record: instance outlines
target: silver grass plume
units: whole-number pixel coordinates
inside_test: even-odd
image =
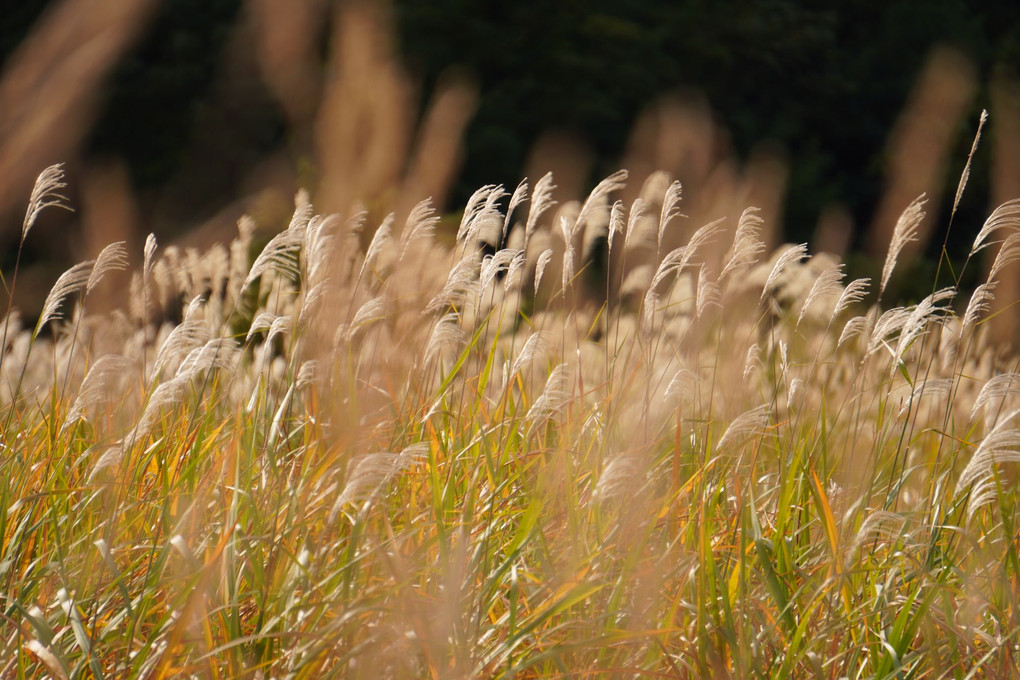
[[[846,323],[837,342],[837,349],[839,349],[847,342],[856,337],[865,335],[870,319],[867,315],[860,315],[849,319]]]
[[[334,243],[335,237],[326,231],[326,225],[332,222],[316,215],[308,224],[305,230],[304,244],[302,250],[306,260],[307,276],[307,281],[320,283],[336,254]]]
[[[485,208],[487,198],[490,193],[502,187],[491,185],[485,185],[474,191],[467,201],[457,233],[456,238],[458,243],[463,241],[468,238],[472,223],[477,217],[480,212]]]
[[[778,341],[778,348],[780,359],[780,375],[785,379],[789,372],[789,354],[788,345],[786,341],[782,339]]]
[[[799,326],[814,301],[819,298],[823,298],[839,294],[841,295],[843,291],[841,283],[844,276],[843,269],[843,264],[836,264],[826,268],[816,279],[804,301],[796,322],[795,327]]]
[[[293,230],[302,232],[306,228],[313,216],[313,207],[310,201],[310,196],[308,191],[302,188],[296,192],[294,202],[296,206],[287,230]]]
[[[693,237],[690,244],[672,250],[666,255],[659,264],[644,295],[643,302],[643,322],[646,328],[650,329],[659,298],[658,288],[670,275],[679,275],[691,258],[693,250],[696,246]]]
[[[657,289],[665,279],[672,275],[679,275],[690,262],[694,255],[701,246],[708,242],[718,229],[720,221],[717,220],[700,228],[691,238],[686,246],[682,246],[671,251],[665,256],[659,264],[645,294],[644,303],[646,314],[655,307],[658,297]]]
[[[288,229],[279,233],[270,240],[255,260],[247,276],[242,285],[242,289],[246,288],[265,273],[272,271],[282,273],[295,280],[300,277],[298,258],[303,241],[303,233],[298,229]]]
[[[971,490],[967,507],[967,514],[968,520],[973,520],[974,515],[984,506],[991,504],[997,500],[1001,483],[997,479],[997,475],[990,471],[976,480]],[[989,459],[995,463],[1015,463],[1020,462],[1020,452],[1009,450],[1000,453]]]
[[[156,250],[158,245],[156,237],[153,233],[149,233],[145,240],[143,248],[143,266],[142,271],[144,276],[147,277],[151,275]]]
[[[392,227],[395,220],[394,214],[390,213],[384,219],[374,234],[367,250],[365,256],[359,276],[363,276],[366,270],[373,265],[374,262],[392,239]]]
[[[426,344],[424,354],[426,360],[430,360],[434,357],[442,353],[445,349],[458,347],[464,341],[464,333],[460,326],[460,315],[456,313],[448,313],[439,319],[435,325]]]
[[[611,256],[614,241],[617,234],[624,233],[625,223],[623,215],[624,210],[624,206],[623,202],[618,200],[611,207],[607,238],[607,246],[609,255]]]
[[[721,450],[726,443],[739,439],[743,440],[750,437],[755,436],[763,431],[768,422],[770,410],[766,403],[745,412],[732,421],[718,442],[716,448]]]
[[[398,252],[398,260],[402,260],[411,244],[431,237],[440,218],[435,212],[431,198],[426,198],[415,205],[408,216],[401,234]]]
[[[85,459],[91,455],[102,452],[94,463],[87,479],[88,483],[95,483],[103,471],[116,466],[123,460],[125,449],[129,444],[123,439],[115,443],[107,445],[101,444],[97,444],[90,447],[83,452],[81,458]]]
[[[856,534],[846,557],[846,566],[850,565],[857,550],[866,543],[879,539],[894,540],[901,536],[907,520],[901,515],[889,511],[877,510],[870,513],[862,523]]]
[[[593,441],[596,445],[600,445],[604,442],[606,428],[605,415],[596,403],[584,421],[581,430],[581,436],[586,437],[588,441]]]
[[[545,270],[555,253],[551,247],[542,252],[539,256],[536,264],[534,290],[536,295],[537,295],[543,276]]]
[[[101,251],[95,262],[86,285],[86,293],[91,292],[100,281],[104,275],[111,271],[118,270],[124,270],[128,264],[125,242],[121,241],[109,244]]]
[[[973,292],[961,321],[960,337],[976,325],[979,318],[990,309],[990,304],[994,299],[994,289],[997,285],[998,281],[990,281],[978,286]]]
[[[61,432],[65,431],[79,420],[84,418],[86,407],[99,403],[107,392],[111,391],[116,385],[118,378],[126,373],[132,364],[130,360],[122,356],[114,354],[109,354],[101,357],[92,365],[82,381],[76,398],[67,412],[61,427]]]
[[[572,234],[568,223],[565,218],[561,218],[560,226],[565,240],[565,247],[562,258],[561,277],[561,289],[564,295],[573,279],[575,271],[574,260],[574,247],[571,240]]]
[[[702,226],[692,235],[684,249],[684,255],[679,265],[677,273],[685,267],[693,258],[696,253],[704,246],[711,242],[713,238],[721,229],[721,224],[724,220],[720,218]]]
[[[955,495],[959,496],[965,491],[971,491],[967,509],[968,518],[972,518],[979,508],[995,498],[995,464],[1020,462],[1020,430],[1006,427],[1020,414],[1020,408],[1009,412],[989,433],[977,448],[969,461],[961,473],[956,486]]]
[[[61,307],[68,297],[84,289],[90,279],[94,264],[94,260],[87,260],[73,266],[62,274],[57,280],[47,295],[38,321],[32,336],[33,340],[45,325],[50,321],[61,318]]]
[[[153,391],[148,400],[144,409],[135,426],[124,438],[119,452],[122,456],[127,449],[148,435],[154,425],[164,409],[175,405],[180,402],[183,398],[191,377],[189,374],[180,374],[167,381],[160,383]],[[93,477],[103,468],[97,463],[92,472]],[[118,457],[110,463],[119,461]]]
[[[541,215],[556,203],[552,198],[552,191],[557,187],[552,182],[552,175],[549,171],[536,184],[533,192],[525,227],[525,251],[536,228]]]
[[[273,237],[267,244],[254,262],[241,288],[248,288],[253,281],[269,271],[279,272],[294,280],[300,279],[299,257],[301,248],[304,243],[305,232],[312,216],[312,210],[307,191],[301,189],[295,197],[295,211],[287,229]]]
[[[973,158],[976,152],[984,125],[988,117],[988,111],[983,109],[981,113],[977,130],[963,171],[961,175],[955,195],[951,214],[955,215],[969,177]]]
[[[697,375],[689,369],[684,368],[677,371],[673,376],[668,384],[664,393],[664,398],[668,404],[674,404],[685,397],[692,395],[696,395],[699,388],[700,381]]]
[[[803,260],[807,257],[807,244],[803,243],[797,245],[791,246],[784,251],[776,261],[767,277],[761,294],[760,301],[764,301],[766,297],[774,292],[783,273],[792,265]]]
[[[551,349],[551,343],[547,332],[541,331],[536,331],[527,339],[512,364],[509,371],[510,378],[517,375],[520,371],[531,364],[538,355],[547,352]]]
[[[994,376],[985,383],[974,402],[970,415],[972,421],[980,410],[990,403],[995,403],[997,410],[1008,395],[1020,393],[1020,373],[1008,372]]]
[[[709,279],[707,273],[706,268],[702,266],[699,273],[696,300],[696,317],[701,318],[709,306],[721,307],[721,291],[717,283]]]
[[[229,278],[232,292],[235,296],[240,290],[249,270],[249,251],[255,228],[254,220],[250,216],[244,215],[237,220],[238,236],[232,240],[229,249]],[[155,238],[150,234],[152,241],[152,251],[155,251]],[[146,240],[146,252],[149,253],[149,241]],[[151,254],[149,254],[146,262],[151,261]]]
[[[504,282],[504,290],[509,291],[518,288],[521,284],[522,276],[526,262],[525,254],[523,249],[511,249],[514,254],[509,264]]]
[[[879,293],[881,297],[891,276],[901,252],[906,245],[917,240],[918,228],[926,214],[922,209],[927,200],[924,193],[909,205],[900,216],[895,226],[886,259],[883,267]]]
[[[355,265],[361,256],[361,242],[360,237],[368,216],[367,211],[360,207],[345,218],[342,218],[338,215],[331,215],[326,218],[331,224],[335,222],[341,223],[339,228],[331,229],[335,239],[334,256],[331,266],[336,267],[343,277],[348,277],[359,268]]]
[[[788,407],[793,408],[804,391],[805,380],[800,377],[794,377],[790,382],[787,398]]]
[[[381,295],[367,301],[359,307],[352,320],[347,328],[345,338],[348,342],[352,341],[361,329],[384,318],[385,314],[385,297]]]
[[[267,343],[272,341],[275,337],[280,336],[289,331],[292,321],[292,317],[289,315],[283,315],[275,317],[269,329],[266,340]]]
[[[680,181],[673,181],[665,192],[661,209],[657,232],[657,247],[661,248],[662,243],[666,228],[671,221],[681,215],[679,208],[682,192],[682,187]]]
[[[501,271],[506,271],[520,251],[509,249],[501,249],[492,255],[488,255],[483,259],[479,275],[480,285],[480,292],[483,296]]]
[[[517,207],[527,199],[529,187],[526,180],[521,181],[513,193],[510,199],[504,218],[504,222],[502,232],[502,241],[505,242],[510,231],[512,216]]]
[[[352,236],[357,236],[361,233],[368,218],[368,211],[362,206],[358,205],[344,222],[343,227],[343,231]]]
[[[330,522],[334,520],[345,504],[361,505],[363,509],[380,496],[389,482],[395,477],[426,458],[428,454],[428,443],[420,442],[406,447],[400,453],[386,452],[370,453],[353,457],[348,464],[345,484],[337,498],[330,514]]]
[[[995,279],[1002,270],[1008,266],[1020,260],[1020,233],[1012,233],[1007,237],[996,255],[988,274],[987,280]]]
[[[474,193],[470,198],[460,225],[457,236],[457,243],[468,243],[477,239],[489,227],[498,223],[501,232],[502,216],[498,208],[498,202],[507,195],[501,185],[487,185]]]
[[[625,187],[628,174],[627,170],[619,170],[608,177],[599,182],[586,199],[571,229],[571,236],[576,235],[581,227],[585,224],[596,207],[604,203],[609,194]]]
[[[928,327],[931,322],[938,320],[949,311],[944,307],[940,307],[939,303],[953,299],[956,291],[952,288],[947,288],[935,292],[927,296],[913,308],[906,322],[902,327],[890,370],[890,375],[897,369],[905,353],[910,346]]]
[[[55,207],[72,210],[66,203],[67,199],[59,192],[67,186],[64,181],[63,164],[56,164],[48,167],[39,174],[33,188],[23,223],[21,240],[23,242],[42,211],[49,207]]]
[[[234,339],[222,338],[213,338],[200,347],[191,350],[179,367],[175,377],[182,377],[190,378],[203,371],[218,369],[225,371],[231,371],[235,367],[240,350],[239,346]]]
[[[322,369],[319,360],[311,359],[303,362],[300,367],[296,378],[295,387],[301,389],[314,384],[321,379],[321,373]]]
[[[477,289],[479,281],[480,263],[473,257],[465,257],[456,263],[448,275],[446,283],[438,294],[427,305],[424,313],[429,314],[439,311],[443,311],[450,307],[460,307],[470,292]]]
[[[896,307],[883,312],[876,321],[869,339],[866,356],[869,356],[881,347],[886,347],[892,355],[894,352],[885,341],[889,338],[900,332],[910,319],[913,312],[912,308]]]
[[[130,297],[131,310],[135,317],[146,322],[148,318],[147,313],[150,293],[150,280],[154,263],[154,257],[157,246],[156,237],[151,232],[146,238],[143,249],[143,267],[140,275],[134,274],[132,280],[132,293]],[[138,276],[136,284],[135,276]]]
[[[605,467],[596,484],[592,497],[592,502],[604,502],[619,498],[627,497],[631,498],[641,484],[641,472],[644,467],[638,455],[625,453],[613,457]]]
[[[570,285],[573,280],[575,271],[574,260],[574,248],[572,244],[568,244],[563,255],[561,273],[561,291],[565,294]]]
[[[649,288],[646,292],[642,302],[641,313],[641,322],[640,329],[646,333],[651,334],[655,327],[655,314],[659,309],[660,295],[656,292],[655,288]]]
[[[307,326],[308,317],[315,314],[323,300],[325,299],[330,290],[330,281],[321,281],[305,291],[302,297],[301,305],[298,316],[299,321],[299,325],[303,328]]]
[[[851,305],[860,302],[867,294],[870,283],[870,278],[865,277],[856,279],[848,284],[843,290],[834,308],[831,318],[835,319],[837,317]]]
[[[195,348],[203,345],[210,339],[212,334],[209,325],[203,320],[185,320],[171,331],[158,350],[151,370],[150,379],[157,376],[171,357],[183,355]]]
[[[265,341],[267,345],[272,342],[276,335],[280,335],[289,327],[291,320],[291,316],[287,315],[279,316],[267,311],[263,311],[254,319],[245,338],[245,344],[249,343],[256,334],[265,331],[269,331]]]
[[[477,216],[470,232],[471,238],[483,238],[493,245],[497,245],[502,232],[503,215],[500,211],[499,202],[508,195],[501,184],[488,195],[483,211]]]
[[[656,290],[665,279],[674,274],[680,274],[683,268],[683,264],[688,258],[688,246],[682,246],[671,251],[664,256],[655,271],[646,294],[646,299],[648,294],[654,294]]]
[[[154,262],[153,258],[157,247],[157,241],[155,235],[151,233],[146,238],[143,250],[143,276],[147,277],[151,274],[152,266]]]
[[[749,267],[756,262],[766,247],[765,243],[760,239],[760,234],[764,221],[759,214],[759,209],[755,207],[748,207],[743,212],[739,220],[732,245],[720,275],[720,280],[729,274]]]
[[[624,247],[625,251],[632,247],[636,247],[644,244],[637,242],[632,244],[631,240],[634,235],[640,232],[638,226],[646,215],[647,211],[645,202],[639,196],[632,203],[624,235]]]
[[[923,398],[927,398],[929,402],[933,398],[949,398],[955,383],[952,378],[924,378],[904,386],[905,394],[897,394],[898,398],[903,399],[903,405],[897,414],[897,418],[901,418],[910,412],[911,408]]]
[[[183,319],[186,321],[196,319],[198,318],[198,314],[206,301],[205,295],[201,293],[194,296],[190,301],[183,314]]]
[[[1001,228],[1006,228],[1012,231],[1020,230],[1020,199],[1013,199],[998,206],[986,220],[974,241],[970,254],[973,255],[988,245],[987,240],[992,233]]]
[[[547,420],[564,407],[572,395],[569,386],[570,379],[568,363],[561,363],[554,368],[548,378],[541,394],[530,407],[524,419],[533,425],[539,424]]]
[[[575,231],[567,217],[560,215],[558,226],[559,230],[558,233],[563,240],[565,245],[568,246],[571,244],[576,232]]]

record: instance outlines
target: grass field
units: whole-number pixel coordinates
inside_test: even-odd
[[[1008,678],[1020,675],[1020,582],[1018,485],[1020,386],[1017,360],[986,342],[983,324],[999,270],[1020,256],[1020,202],[1005,203],[974,231],[973,268],[987,246],[1005,241],[986,284],[964,296],[946,270],[927,298],[905,308],[881,304],[900,250],[913,239],[924,201],[904,207],[880,280],[846,281],[836,260],[793,245],[765,253],[756,210],[702,227],[679,218],[679,186],[651,182],[629,206],[615,200],[627,176],[617,172],[582,202],[552,205],[550,176],[509,194],[499,187],[482,187],[453,224],[421,203],[405,218],[369,224],[364,215],[319,216],[301,193],[290,226],[259,247],[252,222],[243,219],[234,243],[202,252],[161,247],[150,237],[121,310],[96,310],[89,295],[134,255],[115,243],[57,280],[34,327],[6,316],[0,368],[0,677],[404,678],[417,677]],[[61,200],[62,174],[53,167],[39,178],[21,234],[25,243],[38,211]],[[17,271],[3,273],[8,291],[17,285]]]

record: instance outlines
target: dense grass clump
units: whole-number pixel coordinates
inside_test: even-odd
[[[1004,204],[977,232],[973,253],[1004,240],[990,279],[965,301],[955,286],[935,289],[916,305],[884,309],[881,298],[901,249],[923,215],[922,201],[906,208],[880,282],[846,281],[835,258],[790,245],[767,257],[756,211],[692,229],[679,217],[679,186],[652,182],[630,206],[614,200],[627,178],[622,171],[602,182],[584,202],[553,206],[550,176],[508,194],[500,187],[485,186],[470,199],[459,225],[442,224],[427,202],[374,226],[363,214],[318,216],[302,193],[290,225],[253,257],[254,224],[243,219],[234,243],[204,252],[161,249],[149,237],[124,310],[89,313],[89,294],[105,274],[126,267],[128,253],[116,244],[59,278],[35,327],[23,329],[13,312],[2,323],[0,442],[0,677],[525,677],[946,678],[1007,677],[1020,673],[1020,573],[1016,466],[1020,458],[1020,375],[1016,361],[985,342],[982,324],[1000,267],[1020,254],[1020,202]],[[53,168],[41,177],[21,236],[44,205],[60,202],[61,174]]]

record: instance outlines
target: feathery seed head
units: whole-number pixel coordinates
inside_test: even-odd
[[[30,230],[35,223],[40,213],[48,207],[55,207],[72,210],[66,203],[67,198],[58,192],[67,187],[64,179],[63,164],[56,164],[48,167],[39,174],[33,188],[22,227],[21,241],[24,242]]]
[[[899,218],[895,226],[883,269],[879,292],[879,297],[883,294],[897,262],[900,253],[907,244],[916,241],[918,237],[918,229],[926,214],[922,209],[927,199],[923,193],[909,205]]]

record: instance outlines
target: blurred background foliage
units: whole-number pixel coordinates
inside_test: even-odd
[[[533,4],[448,1],[400,4],[401,40],[410,65],[424,76],[426,87],[449,65],[468,64],[479,77],[481,94],[478,112],[469,131],[461,194],[484,181],[515,182],[531,142],[548,125],[577,131],[595,150],[597,177],[613,171],[638,113],[658,96],[679,89],[704,94],[721,126],[730,133],[735,153],[746,158],[759,143],[773,142],[788,155],[790,173],[785,228],[790,239],[808,239],[822,208],[833,200],[846,203],[861,224],[872,214],[882,188],[882,156],[884,145],[928,54],[936,45],[953,46],[968,57],[981,75],[1020,64],[1020,4],[1007,2],[969,3],[951,0],[915,1],[798,2],[781,0],[722,2],[634,2],[611,0],[551,3],[539,12]],[[988,93],[978,95],[958,139],[968,149],[979,109]]]
[[[836,214],[852,251],[875,258],[880,246],[868,251],[868,225],[882,213],[882,197],[889,194],[891,137],[934,50],[951,48],[950,62],[966,91],[952,116],[946,154],[934,164],[948,189],[933,197],[940,217],[920,266],[930,268],[982,108],[992,108],[990,82],[1015,80],[1020,58],[1020,2],[967,3],[961,0],[653,2],[626,0],[567,0],[551,3],[495,3],[478,0],[399,0],[382,8],[393,29],[395,60],[407,71],[406,89],[395,101],[409,102],[412,128],[422,133],[430,106],[451,77],[475,94],[452,177],[438,206],[453,211],[482,183],[513,185],[536,166],[536,148],[553,133],[568,143],[547,145],[546,153],[576,154],[577,191],[624,165],[640,141],[641,120],[657,102],[672,101],[708,112],[712,153],[741,165],[763,155],[781,166],[782,209],[773,211],[781,239],[818,242],[819,222]],[[99,168],[131,191],[128,211],[143,230],[173,239],[189,228],[217,220],[231,225],[241,211],[285,214],[286,194],[330,175],[321,142],[329,82],[340,11],[332,0],[166,0],[156,3],[101,76],[93,121],[72,148],[52,148],[46,162],[69,161],[72,176]],[[273,77],[265,20],[279,21],[285,6],[300,8],[302,52],[318,70],[306,102],[287,93],[289,75]],[[6,72],[26,40],[61,3],[32,0],[7,7],[0,28],[0,55]],[[979,153],[958,219],[980,224],[993,202],[989,153]],[[4,222],[18,223],[17,204],[28,196],[24,188],[0,207]],[[9,253],[17,231],[6,227],[0,237]],[[71,237],[66,255],[75,254],[88,239]],[[28,179],[44,167],[17,167]]]

